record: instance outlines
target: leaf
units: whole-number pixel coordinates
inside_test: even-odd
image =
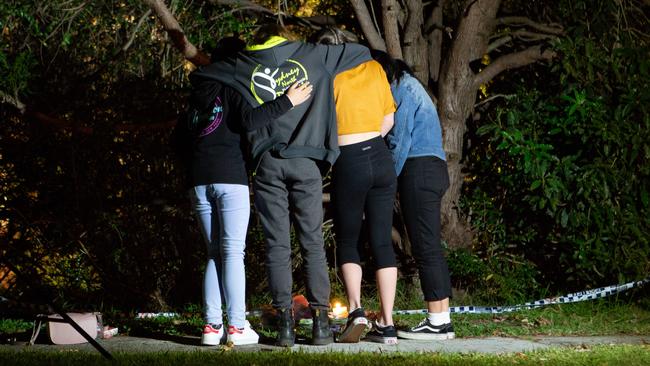
[[[71,44],[72,35],[69,33],[65,33],[61,42],[61,45],[65,48]]]
[[[567,212],[567,210],[563,209],[561,212],[561,226],[564,228],[568,227],[567,226],[569,215]]]
[[[497,127],[493,124],[487,124],[489,125],[484,125],[478,128],[476,132],[478,134],[476,135],[482,136],[489,133],[490,132],[496,128]]]
[[[541,180],[534,180],[529,189],[531,190],[531,191],[536,189],[541,186],[542,182]]]

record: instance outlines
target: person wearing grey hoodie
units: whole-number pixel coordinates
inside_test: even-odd
[[[240,92],[251,105],[256,106],[282,96],[287,88],[295,82],[309,81],[314,87],[312,98],[283,115],[270,124],[248,134],[255,172],[254,181],[255,203],[266,237],[266,263],[274,308],[279,312],[278,346],[293,346],[295,341],[294,320],[292,312],[292,277],[290,227],[292,220],[301,245],[306,277],[307,297],[313,314],[312,344],[323,345],[333,342],[328,316],[330,289],[329,277],[322,233],[322,171],[334,163],[339,154],[332,82],[335,75],[372,59],[366,47],[354,44],[332,46],[311,44],[289,40],[281,35],[284,31],[276,25],[261,26],[256,35],[253,44],[235,58],[202,67],[194,73],[203,77],[216,79]]]

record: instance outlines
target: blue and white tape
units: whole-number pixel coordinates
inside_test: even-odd
[[[496,306],[492,307],[480,306],[460,306],[450,307],[450,312],[457,314],[465,313],[466,314],[495,314],[511,312],[526,309],[531,309],[556,304],[572,303],[598,299],[603,298],[626,291],[635,287],[640,287],[650,282],[650,276],[642,280],[631,282],[619,285],[614,285],[578,292],[556,297],[542,299],[535,301],[509,306]],[[428,309],[421,309],[419,310],[397,310],[393,312],[396,315],[419,314],[426,314]]]
[[[556,297],[542,299],[522,304],[507,306],[495,306],[491,307],[485,306],[460,306],[450,307],[450,312],[456,314],[495,314],[511,312],[526,309],[531,309],[556,304],[572,303],[593,300],[610,296],[629,290],[636,287],[640,287],[650,282],[650,276],[642,280],[634,281],[619,285],[614,285],[588,290],[578,292]],[[136,313],[136,319],[163,317],[177,317],[181,314],[168,312],[169,313]],[[418,309],[416,310],[397,310],[393,311],[394,315],[426,314],[428,309]],[[264,312],[260,310],[253,310],[246,312],[246,316],[261,316]]]

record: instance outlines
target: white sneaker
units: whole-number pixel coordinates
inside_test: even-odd
[[[205,324],[204,327],[201,339],[201,345],[219,345],[221,340],[223,336],[223,324]]]
[[[229,326],[228,329],[227,341],[235,346],[242,345],[257,344],[259,339],[259,335],[255,331],[251,329],[249,321],[245,321],[245,324],[243,328],[238,328],[234,326]]]

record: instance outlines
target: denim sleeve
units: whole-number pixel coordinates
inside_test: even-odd
[[[408,93],[405,86],[399,84],[395,89],[393,93],[397,106],[397,110],[395,114],[395,123],[393,128],[387,136],[388,146],[392,154],[395,165],[396,174],[399,175],[407,159],[411,144],[415,113],[414,105],[409,99]]]

